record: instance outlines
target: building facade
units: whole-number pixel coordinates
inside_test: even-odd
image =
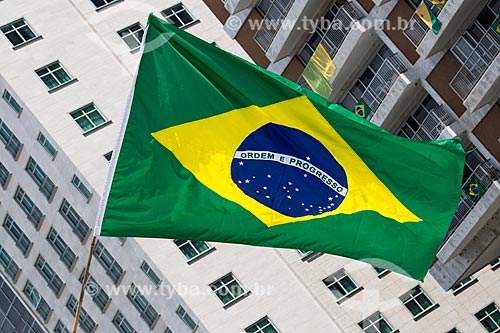
[[[80,332],[157,332],[268,333],[307,332],[500,332],[500,182],[500,108],[499,104],[500,36],[490,27],[500,10],[500,0],[450,0],[442,7],[431,7],[443,24],[440,33],[434,34],[414,15],[421,1],[412,0],[366,1],[236,0],[135,1],[123,0],[56,0],[44,5],[26,1],[0,0],[0,137],[6,148],[0,148],[0,220],[0,246],[0,331],[59,332],[70,330],[91,232],[113,145],[138,58],[138,49],[147,13],[152,12],[218,46],[304,85],[301,74],[319,42],[328,50],[337,68],[330,82],[334,89],[329,99],[351,110],[362,97],[372,110],[367,119],[393,133],[415,139],[438,139],[459,135],[468,151],[462,198],[446,239],[438,253],[433,267],[423,283],[356,261],[320,253],[181,240],[100,238],[94,256],[80,327]],[[484,192],[478,199],[468,195],[470,181],[478,182]]]

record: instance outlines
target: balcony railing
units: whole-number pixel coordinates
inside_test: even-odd
[[[484,190],[485,193],[493,182],[500,179],[500,171],[488,160],[477,166],[469,178],[463,184],[461,198],[456,212],[447,234],[445,241],[451,236],[466,217],[472,210],[479,200],[473,200],[468,193],[471,180],[475,177]]]
[[[441,106],[439,106],[427,112],[424,118],[419,122],[419,126],[417,130],[409,129],[404,129],[405,125],[398,133],[398,135],[411,139],[420,140],[436,140],[439,136],[445,127],[449,125],[453,122],[453,119],[447,111]]]
[[[361,96],[368,105],[370,105],[372,112],[366,119],[370,119],[383,101],[396,80],[400,74],[407,71],[407,67],[396,53],[390,57],[386,58],[371,81],[368,85],[365,91]]]
[[[410,41],[415,47],[418,47],[425,36],[430,29],[422,20],[418,17],[417,12],[414,12],[409,21],[407,27],[403,31],[403,33]],[[431,5],[431,10],[437,17],[441,11],[441,8],[435,5]]]
[[[362,18],[363,14],[354,6],[350,3],[346,3],[340,7],[327,28],[322,31],[319,25],[316,31],[321,37],[320,43],[322,44],[333,59],[350,31],[353,22]],[[314,51],[314,47],[308,41],[298,56],[305,64],[308,62]]]
[[[262,0],[258,7],[267,8],[267,10],[262,21],[262,25],[256,33],[254,37],[255,40],[262,49],[267,52],[274,39],[274,38],[280,29],[294,1],[288,0]]]
[[[472,50],[455,76],[450,83],[450,86],[462,100],[465,100],[484,74],[488,68],[492,63],[500,51],[500,35],[492,29],[488,29],[478,43],[474,50]],[[465,52],[460,48],[464,45],[469,45],[463,35],[452,50],[460,60],[460,55],[467,54],[467,49]]]

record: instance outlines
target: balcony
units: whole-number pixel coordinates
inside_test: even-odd
[[[258,45],[266,52],[267,52],[273,41],[276,35],[280,29],[289,11],[293,4],[293,1],[289,0],[261,0],[256,9],[263,15],[263,23],[259,30],[255,34],[254,38]]]
[[[461,198],[456,212],[451,224],[444,242],[443,245],[457,229],[459,226],[465,219],[475,206],[481,199],[477,200],[473,200],[469,194],[468,195],[469,189],[468,187],[472,179],[475,177],[483,189],[485,193],[496,180],[500,179],[500,171],[488,160],[476,166],[472,173],[463,184]]]
[[[469,33],[465,33],[458,41],[452,50],[453,54],[464,63],[450,83],[450,86],[454,91],[462,100],[466,100],[469,95],[498,55],[500,51],[500,35],[492,29],[487,29],[474,48]]]
[[[416,11],[411,17],[406,28],[403,31],[403,33],[414,46],[418,47],[430,29],[418,16]],[[441,11],[441,8],[435,5],[431,5],[431,10],[437,17]]]

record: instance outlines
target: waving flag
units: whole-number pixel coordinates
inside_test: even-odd
[[[440,31],[442,24],[441,22],[432,11],[428,4],[427,4],[425,0],[423,0],[417,12],[418,17],[436,34]]]
[[[432,142],[417,142],[392,135],[339,106],[306,89],[200,40],[150,15],[147,37],[139,68],[129,112],[120,137],[121,146],[113,156],[108,191],[103,196],[107,201],[101,222],[96,225],[96,234],[123,237],[128,236],[202,240],[308,250],[335,254],[361,260],[420,279],[424,277],[448,229],[460,197],[464,154],[458,139]]]

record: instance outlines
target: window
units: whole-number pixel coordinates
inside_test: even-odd
[[[397,135],[411,139],[420,140],[436,140],[439,136],[444,128],[452,123],[453,121],[452,117],[428,94],[403,124],[401,128],[397,131]]]
[[[22,108],[19,104],[6,89],[5,89],[2,96],[5,101],[9,104],[12,109],[17,113],[21,112]]]
[[[179,3],[169,8],[168,8],[161,12],[162,14],[168,22],[173,24],[179,28],[183,28],[187,26],[195,21],[194,17],[189,13],[182,3]]]
[[[486,307],[477,313],[476,312],[475,316],[480,322],[487,332],[492,333],[500,332],[500,312],[498,306],[494,303],[492,303]]]
[[[111,4],[122,0],[91,0],[91,1],[94,5],[97,8],[95,9],[100,9],[105,7]]]
[[[87,313],[84,308],[82,308],[79,317],[79,328],[83,330],[84,332],[88,333],[92,333],[95,329],[97,325],[93,319]],[[66,307],[73,316],[75,316],[78,303],[76,298],[72,295],[70,295],[70,299],[69,297],[67,304],[66,302]]]
[[[2,163],[0,161],[0,186],[5,189],[8,183],[10,177],[10,173]]]
[[[327,287],[335,296],[339,300],[344,298],[355,292],[359,288],[352,279],[347,274],[343,268],[335,273],[323,280],[323,282]]]
[[[454,287],[452,289],[453,294],[456,295],[458,294],[468,287],[478,281],[472,276],[470,276],[464,279],[458,284]]]
[[[49,288],[54,292],[57,297],[61,292],[64,286],[64,283],[51,267],[41,255],[39,255],[35,263],[35,267],[45,280],[48,284]]]
[[[83,244],[86,237],[89,231],[89,228],[84,221],[66,200],[67,199],[63,199],[59,212],[68,223],[72,227],[73,231]]]
[[[315,51],[319,44],[322,44],[333,59],[343,43],[353,24],[353,21],[360,19],[363,15],[353,6],[345,2],[342,6],[332,0],[333,3],[326,13],[322,16],[320,20],[329,24],[318,25],[315,31],[310,36],[301,51],[299,52],[298,57],[304,64],[307,64]]]
[[[241,297],[246,293],[244,289],[239,282],[231,272],[223,277],[212,283],[210,285],[211,288],[223,304],[226,305]]]
[[[71,117],[74,119],[83,131],[84,133],[89,131],[105,123],[107,121],[93,103],[90,104],[85,106],[81,108],[70,113]]]
[[[47,236],[47,240],[59,256],[60,260],[64,263],[68,270],[71,270],[76,260],[76,256],[75,254],[62,238],[56,231],[55,229],[51,227]]]
[[[381,277],[382,276],[389,272],[387,269],[381,268],[374,266],[372,266],[377,273],[377,276]]]
[[[423,291],[419,286],[417,286],[411,290],[400,297],[400,299],[409,311],[411,312],[415,319],[429,310],[435,305],[432,301]]]
[[[274,38],[280,29],[294,1],[290,0],[261,0],[258,4],[256,8],[263,16],[263,21],[264,23],[255,34],[254,39],[263,50],[267,52]],[[291,28],[284,26],[288,29]]]
[[[120,311],[117,311],[112,321],[114,325],[120,333],[137,333],[137,332],[131,325],[125,317]]]
[[[174,242],[187,259],[187,261],[190,261],[194,259],[202,254],[206,252],[211,248],[206,242],[202,241],[180,240],[174,240]]]
[[[33,40],[37,37],[36,33],[34,32],[25,20],[25,19],[21,18],[13,22],[1,27],[0,29],[9,40],[13,46],[18,46]]]
[[[139,312],[141,317],[147,323],[149,328],[152,329],[159,315],[158,313],[151,305],[147,300],[144,295],[141,294],[134,284],[132,284],[127,294],[127,296],[132,303]]]
[[[500,257],[496,259],[490,263],[492,269],[495,270],[500,267]]]
[[[173,333],[171,329],[168,327],[167,327],[163,333]]]
[[[26,169],[27,172],[39,187],[40,190],[45,197],[50,201],[50,200],[56,189],[56,186],[43,170],[32,157],[30,157],[27,164]]]
[[[94,279],[92,275],[89,275],[87,281],[85,289],[92,297],[93,300],[101,311],[104,312],[106,307],[110,301],[110,297],[106,293],[104,289],[102,289],[95,279]],[[84,282],[83,281],[85,271],[83,270],[79,278],[80,283]]]
[[[461,333],[457,330],[459,329],[454,328],[450,330],[445,333]]]
[[[158,286],[161,282],[161,280],[146,261],[143,261],[141,265],[141,267],[142,271],[146,274],[155,285],[156,286]]]
[[[19,266],[18,266],[4,248],[0,245],[0,263],[9,277],[14,281],[15,281],[17,277],[20,270]]]
[[[0,120],[0,140],[5,143],[5,147],[10,154],[16,159],[21,149],[22,144],[21,143],[18,139],[1,119]]]
[[[58,61],[43,67],[35,71],[36,73],[49,89],[49,91],[58,87],[72,80],[71,76],[67,72]]]
[[[192,318],[187,313],[183,307],[179,305],[179,306],[176,311],[177,314],[188,327],[194,332],[197,328],[198,326]]]
[[[267,316],[266,316],[250,326],[245,329],[245,333],[279,333],[278,329],[274,326]]]
[[[41,132],[38,135],[37,140],[45,149],[50,155],[53,159],[57,153],[57,151],[55,148]]]
[[[302,257],[308,256],[309,255],[315,252],[311,251],[302,250],[299,249],[297,250]]]
[[[384,44],[379,50],[364,72],[355,80],[354,84],[343,99],[340,104],[349,110],[354,110],[354,107],[362,97],[367,104],[373,112],[367,116],[367,120],[374,114],[385,98],[393,84],[401,73],[407,71],[405,66],[397,54],[393,54],[388,47]]]
[[[394,332],[394,330],[385,319],[380,312],[376,312],[362,321],[358,323],[359,327],[366,333],[390,333]]]
[[[106,273],[111,279],[116,285],[121,278],[123,274],[123,270],[122,268],[105,248],[103,244],[99,241],[95,244],[94,255],[101,264],[106,271]]]
[[[16,246],[20,249],[24,256],[27,256],[32,244],[30,240],[26,235],[9,215],[7,214],[3,224],[3,226],[14,240],[16,244]]]
[[[41,317],[46,323],[49,317],[52,310],[45,300],[41,296],[37,289],[32,285],[30,281],[27,281],[25,286],[22,293],[24,293],[35,310]]]
[[[117,32],[118,34],[123,40],[131,50],[135,50],[139,48],[140,47],[144,32],[144,30],[140,24],[136,23],[132,25]]]
[[[70,332],[60,320],[58,320],[54,329],[54,333],[70,333]]]
[[[88,189],[83,183],[78,176],[74,175],[71,182],[85,198],[87,201],[89,200],[91,196],[91,192]]]
[[[34,226],[38,229],[44,217],[44,216],[39,209],[21,187],[18,186],[14,198],[15,200],[27,215],[27,219],[32,222]]]

